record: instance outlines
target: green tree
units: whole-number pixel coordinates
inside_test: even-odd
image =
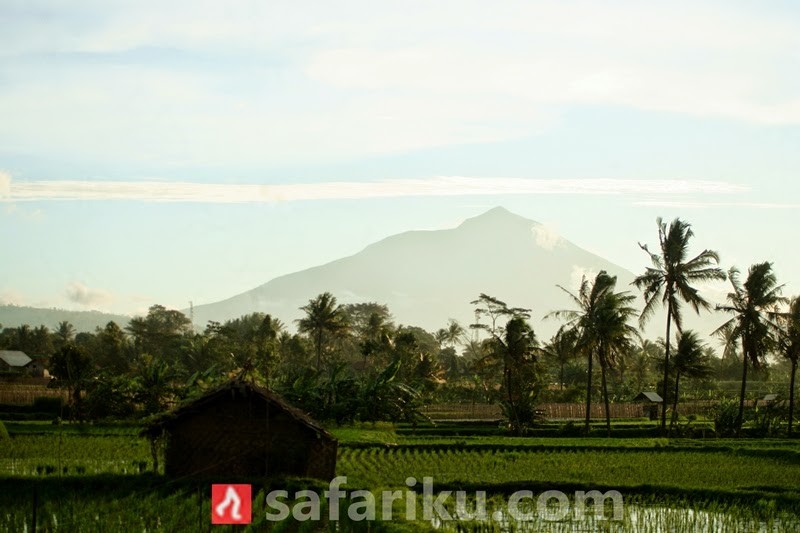
[[[96,360],[99,367],[104,369],[116,375],[126,374],[130,371],[133,360],[132,348],[124,332],[114,321],[109,321],[103,329],[98,329],[96,334],[97,348]]]
[[[392,322],[388,320],[387,315],[379,312],[372,312],[367,319],[366,322],[357,329],[357,335],[360,353],[363,357],[364,372],[367,368],[368,360],[387,355],[391,350],[393,346],[393,339],[395,331]]]
[[[707,346],[702,342],[694,331],[686,330],[678,335],[675,354],[673,360],[673,369],[675,376],[675,387],[674,391],[672,415],[669,429],[670,434],[678,417],[678,409],[680,380],[682,376],[689,378],[707,378],[714,372],[710,360],[706,353]]]
[[[557,332],[545,346],[540,349],[545,358],[555,364],[559,370],[558,373],[559,389],[563,391],[565,383],[564,370],[566,365],[576,357],[576,343],[577,339],[575,330],[570,329],[560,328]]]
[[[61,321],[53,335],[54,339],[53,342],[55,349],[58,349],[64,345],[74,341],[76,332],[74,327],[69,321]]]
[[[778,316],[777,306],[787,300],[780,296],[783,285],[778,285],[771,263],[763,262],[751,266],[744,284],[740,283],[739,272],[735,267],[730,269],[728,274],[733,290],[727,296],[727,304],[718,306],[720,310],[734,314],[732,318],[714,332],[718,334],[725,334],[726,328],[730,328],[730,336],[740,340],[742,348],[742,372],[739,407],[736,423],[736,435],[740,437],[743,418],[748,368],[751,364],[755,369],[759,368],[765,355],[776,347],[778,327],[772,320]]]
[[[54,352],[53,338],[49,330],[46,326],[42,325],[41,326],[34,328],[32,334],[32,344],[29,348],[28,355],[48,355]]]
[[[135,347],[140,354],[146,353],[166,358],[176,358],[180,353],[182,344],[184,340],[192,330],[191,320],[179,311],[168,309],[161,305],[154,305],[149,308],[148,313],[145,317],[133,317],[126,328],[133,338]]]
[[[573,293],[563,287],[559,286],[570,298],[577,308],[551,312],[546,316],[566,319],[565,328],[573,331],[576,338],[576,349],[587,357],[587,375],[585,433],[589,432],[590,427],[593,366],[593,361],[596,357],[601,366],[601,384],[605,407],[607,431],[610,435],[610,410],[607,387],[607,369],[613,365],[616,358],[621,351],[630,349],[633,338],[638,336],[634,327],[629,325],[628,321],[637,311],[629,304],[636,298],[626,292],[615,293],[616,277],[601,271],[591,283],[584,275],[577,293]]]
[[[718,252],[706,250],[689,260],[689,241],[694,234],[689,223],[677,218],[668,225],[659,217],[657,221],[659,241],[659,253],[652,253],[645,244],[639,244],[642,250],[649,255],[652,265],[632,283],[644,292],[645,304],[640,316],[641,327],[653,316],[656,306],[660,303],[666,307],[667,320],[665,340],[664,376],[662,395],[664,399],[662,406],[661,431],[666,432],[666,417],[670,356],[671,323],[674,323],[678,331],[682,331],[682,318],[681,301],[687,303],[699,314],[701,309],[710,310],[711,306],[692,284],[725,279],[725,273],[718,267],[719,257]]]
[[[594,334],[598,337],[597,350],[598,358],[601,368],[601,382],[606,418],[607,437],[611,437],[610,410],[608,388],[608,371],[619,363],[622,356],[633,348],[634,340],[639,337],[638,332],[629,322],[637,313],[636,309],[630,305],[636,297],[626,292],[612,292],[617,278],[613,277],[613,282],[609,291],[604,294],[597,309],[597,321],[595,325],[596,330]]]
[[[502,337],[494,335],[492,338],[496,356],[503,361],[504,374],[503,387],[505,394],[505,409],[511,425],[511,432],[517,435],[521,434],[525,426],[530,425],[534,420],[534,404],[540,388],[540,382],[536,366],[537,362],[536,352],[537,342],[534,332],[522,316],[514,316],[505,324]]]
[[[468,349],[478,348],[478,352],[484,354],[482,358],[474,362],[475,377],[479,377],[485,389],[491,389],[497,375],[497,369],[502,369],[499,380],[503,387],[504,397],[504,402],[514,431],[521,431],[521,422],[517,408],[513,405],[513,400],[509,401],[509,395],[514,393],[513,388],[509,388],[509,376],[514,373],[514,369],[509,366],[513,363],[504,340],[508,333],[506,329],[510,324],[517,328],[520,322],[530,319],[530,309],[517,307],[509,307],[507,303],[495,297],[482,293],[470,303],[475,306],[475,323],[469,325],[471,329],[484,331],[490,336],[482,346],[473,342],[468,343]],[[506,327],[498,326],[498,320],[507,318]],[[480,322],[484,317],[488,317],[488,323]],[[513,318],[518,320],[512,324]]]
[[[140,359],[136,368],[133,382],[134,398],[141,404],[146,414],[153,414],[164,410],[169,406],[169,401],[175,393],[174,382],[177,376],[174,368],[165,361],[159,358],[144,354]]]
[[[300,308],[307,315],[297,321],[299,331],[309,335],[312,340],[316,356],[316,370],[320,370],[323,353],[326,347],[326,342],[329,337],[345,334],[349,328],[342,306],[338,305],[335,297],[328,291],[310,300],[307,305]]]
[[[788,418],[788,434],[791,436],[793,429],[795,392],[795,383],[797,367],[800,360],[800,296],[796,296],[789,300],[788,312],[782,314],[780,318],[780,323],[782,331],[780,346],[781,353],[790,363],[789,409]]]
[[[434,336],[422,328],[411,326],[401,326],[397,330],[393,339],[392,353],[392,360],[398,359],[401,363],[398,374],[398,379],[405,383],[411,383],[419,389],[431,390],[439,380],[443,372],[438,363],[437,357],[439,346]]]
[[[530,318],[530,309],[520,308],[510,308],[505,302],[487,294],[481,293],[478,299],[471,301],[470,304],[476,306],[474,313],[475,317],[475,323],[471,324],[469,328],[476,329],[480,329],[488,332],[491,337],[497,336],[498,332],[497,321],[502,318],[509,317],[517,317]],[[489,324],[484,324],[480,321],[485,317],[489,319]]]
[[[32,350],[33,344],[33,332],[30,326],[26,324],[24,324],[15,328],[11,337],[10,347],[14,350],[19,350],[28,353],[33,354]]]
[[[81,417],[81,393],[93,372],[93,365],[89,356],[79,347],[71,343],[63,346],[52,355],[50,362],[50,373],[68,387],[72,405],[72,417]]]
[[[637,393],[643,391],[650,382],[651,376],[651,370],[655,361],[663,358],[664,351],[658,343],[651,341],[647,339],[643,339],[633,352],[629,366],[630,373],[633,375],[634,387]]]
[[[437,341],[444,347],[448,346],[454,348],[463,341],[465,333],[464,329],[455,319],[449,319],[447,328],[440,328],[435,334]]]

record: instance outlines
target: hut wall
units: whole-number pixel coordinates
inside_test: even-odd
[[[335,470],[336,442],[317,435],[315,431],[301,423],[273,404],[268,405],[262,396],[255,395],[233,395],[213,400],[199,407],[197,412],[183,415],[171,429],[165,455],[165,472],[171,476],[193,475],[215,477],[307,476],[330,480]]]

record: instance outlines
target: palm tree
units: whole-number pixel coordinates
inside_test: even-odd
[[[465,329],[461,326],[459,322],[454,319],[449,319],[447,328],[441,328],[435,333],[435,337],[441,346],[449,346],[455,348],[455,346],[461,342],[465,333]]]
[[[544,357],[552,361],[559,366],[559,389],[563,391],[565,382],[564,373],[564,367],[576,356],[576,335],[574,330],[561,327],[551,339],[549,343],[540,350]]]
[[[566,318],[565,329],[574,331],[576,336],[576,350],[586,355],[588,364],[585,429],[588,434],[590,426],[591,410],[591,389],[594,357],[598,357],[601,366],[603,393],[606,412],[607,431],[610,435],[610,416],[606,380],[606,371],[614,362],[615,356],[630,345],[630,337],[636,334],[635,328],[627,324],[627,320],[637,311],[628,305],[636,298],[624,292],[615,294],[616,277],[601,271],[592,284],[583,276],[578,292],[574,294],[561,286],[557,286],[569,296],[578,308],[551,312],[545,317]]]
[[[711,306],[698,292],[692,283],[725,279],[725,273],[718,267],[719,257],[717,252],[710,250],[704,250],[694,258],[688,260],[688,249],[689,241],[694,234],[690,224],[677,218],[667,226],[660,216],[657,220],[659,239],[660,253],[652,253],[647,246],[640,243],[639,247],[649,255],[653,266],[646,269],[645,273],[637,277],[632,284],[644,292],[645,304],[640,316],[640,327],[652,317],[659,302],[666,307],[667,314],[663,388],[661,431],[666,431],[666,410],[670,357],[671,324],[674,322],[678,331],[682,331],[682,317],[680,301],[687,302],[699,315],[700,309],[710,310]]]
[[[598,357],[601,367],[601,379],[606,418],[607,436],[611,437],[610,412],[607,381],[607,371],[618,363],[620,356],[630,350],[633,346],[633,339],[640,337],[635,327],[627,323],[638,311],[630,305],[636,297],[626,292],[615,293],[612,289],[600,300],[601,304],[598,309],[596,328],[598,339]]]
[[[506,404],[512,432],[517,435],[521,434],[522,429],[525,424],[531,421],[533,413],[533,394],[537,387],[536,362],[536,349],[537,342],[534,332],[522,316],[513,316],[502,330],[502,336],[493,334],[492,339],[495,356],[503,360],[503,378],[506,397]]]
[[[788,312],[781,315],[781,322],[783,333],[781,337],[781,354],[791,361],[789,396],[788,435],[792,435],[794,412],[795,382],[797,366],[800,359],[800,296],[795,296],[790,300],[789,305]]]
[[[393,326],[390,321],[386,319],[385,315],[374,312],[370,314],[366,324],[361,333],[361,340],[359,344],[360,351],[364,358],[364,371],[367,370],[368,357],[374,357],[378,355],[388,353],[392,347]]]
[[[671,432],[678,415],[678,407],[680,378],[684,376],[692,378],[704,378],[710,376],[713,370],[706,352],[706,345],[701,342],[696,332],[687,330],[678,335],[675,355],[673,361],[673,369],[675,373],[675,384],[672,414],[669,431]]]
[[[66,321],[59,322],[55,333],[59,346],[73,341],[76,333],[74,326],[70,322]]]
[[[634,377],[635,381],[635,389],[639,391],[644,390],[645,386],[649,381],[651,374],[651,369],[653,366],[653,362],[660,358],[663,359],[663,350],[659,343],[654,342],[648,339],[643,339],[637,347],[633,350],[633,354],[630,360],[630,370]]]
[[[740,435],[743,417],[748,365],[758,368],[762,358],[776,346],[778,326],[771,320],[777,317],[777,306],[787,300],[780,295],[783,286],[778,284],[770,262],[765,262],[752,265],[749,269],[747,278],[743,285],[740,283],[738,270],[734,267],[730,269],[728,274],[733,290],[727,296],[727,304],[717,308],[735,315],[714,332],[723,335],[729,327],[731,338],[737,338],[741,341],[743,358],[741,387],[738,413],[736,423],[736,436]]]
[[[348,328],[345,315],[341,306],[337,305],[336,298],[328,291],[310,300],[307,305],[299,308],[307,314],[304,318],[297,320],[298,328],[301,333],[308,333],[311,337],[315,348],[316,358],[316,368],[319,372],[321,364],[321,359],[326,334],[334,335],[344,333]]]

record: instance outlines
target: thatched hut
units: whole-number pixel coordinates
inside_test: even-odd
[[[159,417],[142,432],[154,439],[165,437],[165,472],[167,476],[246,477],[304,476],[328,480],[334,477],[338,440],[303,412],[291,406],[270,390],[240,379],[235,379],[172,411]]]

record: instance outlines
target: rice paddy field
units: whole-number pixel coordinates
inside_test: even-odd
[[[558,438],[515,438],[492,435],[440,435],[407,431],[401,427],[376,425],[332,429],[340,442],[337,475],[348,477],[344,490],[368,489],[379,502],[382,490],[415,491],[420,509],[424,506],[421,484],[409,488],[408,479],[433,478],[433,494],[451,490],[453,496],[443,505],[456,520],[425,519],[403,520],[402,502],[395,502],[392,521],[355,522],[346,519],[336,524],[339,530],[386,531],[715,531],[800,531],[800,442],[795,440],[761,439]],[[33,531],[34,508],[37,531],[203,531],[211,529],[208,483],[168,479],[154,471],[149,442],[139,436],[136,426],[104,426],[54,425],[18,422],[6,424],[11,437],[0,442],[0,531]],[[294,489],[325,490],[328,484],[310,480],[274,481],[272,487],[254,479],[254,522],[246,531],[314,531],[335,528],[331,522],[266,521],[266,492],[279,487]],[[616,521],[607,507],[599,518],[593,514],[577,516],[575,493],[590,490],[619,492],[624,500],[624,513]],[[554,490],[565,493],[574,509],[558,517],[534,512],[533,504],[538,494]],[[527,517],[512,516],[505,507],[509,497],[517,491],[529,491]],[[459,490],[464,494],[467,508],[478,510],[479,493],[485,492],[486,515],[461,513],[454,499]]]

